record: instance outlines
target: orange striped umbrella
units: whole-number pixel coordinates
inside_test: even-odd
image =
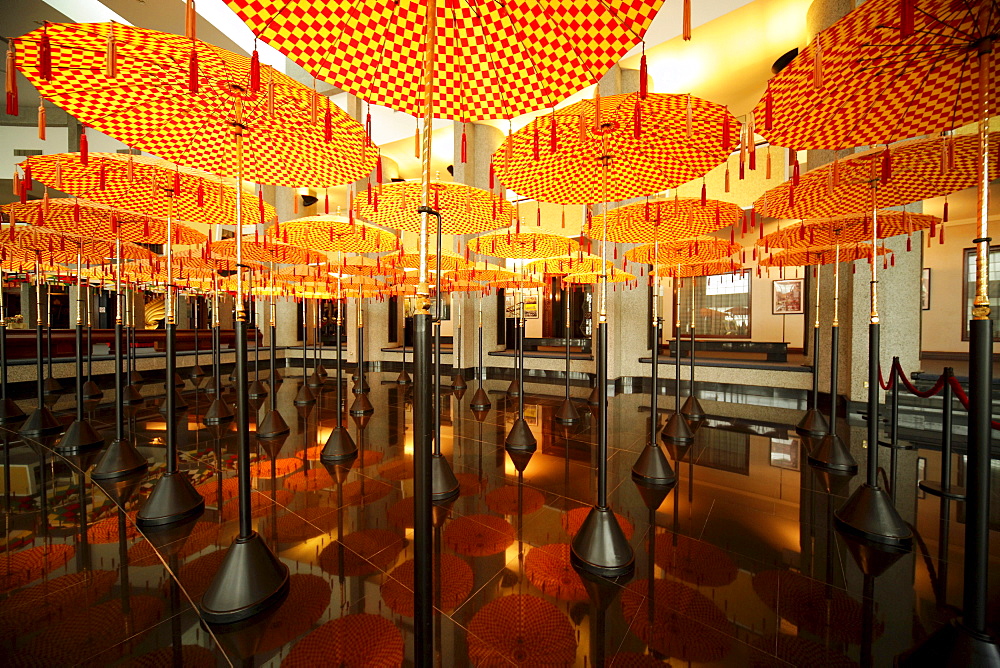
[[[487,284],[490,288],[499,289],[539,289],[546,288],[547,284],[542,282],[533,280],[526,278],[516,278],[512,279],[496,281],[492,281]]]
[[[442,271],[472,269],[474,265],[456,253],[445,250],[441,256],[440,263]],[[415,252],[405,252],[398,255],[385,256],[382,260],[391,266],[402,268],[417,269],[419,265],[419,254]],[[427,257],[428,269],[433,271],[438,269],[438,259],[437,254],[428,252]]]
[[[485,282],[511,279],[515,277],[515,272],[502,269],[474,269],[461,269],[450,272],[446,275],[448,279],[460,281],[481,281]]]
[[[755,243],[766,248],[780,248],[784,249],[859,243],[870,241],[872,237],[872,213],[865,213],[831,218],[805,220],[766,235]],[[913,232],[929,230],[934,237],[940,219],[932,215],[911,213],[903,211],[877,211],[877,234],[879,239],[905,234],[909,237]]]
[[[537,597],[528,595],[509,595],[491,601],[482,607],[469,622],[468,642],[469,659],[476,665],[504,665],[511,663],[521,666],[572,666],[576,660],[577,646],[576,634],[568,617],[554,605]]]
[[[670,200],[649,200],[611,209],[607,213],[608,226],[605,226],[605,214],[593,215],[587,226],[587,236],[593,239],[604,239],[606,234],[607,241],[617,243],[645,243],[678,241],[689,238],[709,234],[725,227],[736,225],[743,218],[743,210],[739,205],[718,200],[680,197]]]
[[[71,234],[66,234],[34,226],[19,226],[12,228],[8,226],[0,230],[0,245],[8,252],[8,256],[13,260],[19,252],[27,257],[40,252],[42,257],[51,261],[66,263],[75,263],[79,254],[85,262],[102,262],[108,259],[118,257],[122,259],[150,261],[158,257],[148,249],[129,242],[123,242],[118,250],[114,242]]]
[[[187,250],[173,253],[173,260],[181,271],[189,269],[191,270],[204,269],[216,272],[235,272],[237,268],[235,259],[230,257],[221,257],[209,254],[201,250]],[[242,265],[254,271],[261,271],[265,269],[263,264],[244,259]]]
[[[626,252],[625,256],[629,261],[642,264],[655,264],[666,266],[682,264],[693,264],[712,261],[725,260],[741,250],[742,246],[736,243],[710,236],[706,236],[675,242],[648,244],[636,247]]]
[[[537,118],[520,130],[507,137],[505,142],[493,155],[493,167],[504,186],[529,199],[560,204],[589,204],[597,202],[612,202],[651,195],[680,185],[702,176],[725,160],[736,145],[741,125],[724,106],[690,95],[647,93],[633,93],[600,97],[582,101]]]
[[[873,256],[873,252],[880,256],[888,255],[890,251],[880,246],[875,248],[870,244],[846,244],[842,246],[821,246],[802,249],[789,249],[774,253],[761,258],[758,263],[761,267],[783,267],[820,265],[849,262],[853,262],[857,260],[870,260]]]
[[[473,586],[473,570],[466,561],[456,556],[448,554],[435,555],[435,569],[440,569],[440,580],[439,589],[435,593],[435,607],[443,611],[454,610],[468,598]],[[408,617],[414,617],[414,560],[410,559],[404,562],[391,571],[388,578],[381,584],[380,593],[387,606],[397,614]]]
[[[542,233],[526,232],[509,232],[503,233],[497,233],[478,237],[468,241],[468,247],[471,252],[498,258],[548,258],[572,254],[579,250],[579,242],[559,235]]]
[[[405,646],[402,634],[392,622],[380,616],[362,613],[349,615],[330,621],[313,631],[296,643],[281,662],[281,668],[313,668],[319,665],[352,666],[369,666],[373,668],[399,668],[403,663]]]
[[[237,191],[232,182],[206,172],[176,165],[156,157],[113,153],[88,153],[86,159],[82,153],[64,153],[29,157],[20,166],[35,179],[54,189],[86,200],[93,206],[100,205],[131,212],[138,217],[172,218],[176,220],[209,224],[233,224]],[[244,192],[240,195],[244,212],[257,211],[262,222],[271,220],[276,214],[274,207],[253,194]],[[125,240],[141,241],[140,232],[133,232],[127,217],[122,230]],[[176,243],[201,243],[197,241],[179,241]]]
[[[502,197],[481,189],[459,183],[434,181],[430,183],[432,207],[442,215],[441,232],[445,234],[473,234],[508,227],[512,222],[514,215],[514,207]],[[359,216],[381,226],[417,233],[420,231],[420,215],[417,210],[421,200],[421,185],[418,180],[377,185],[358,194],[356,201]]]
[[[259,241],[249,234],[242,238],[242,248],[243,258],[262,263],[289,264],[306,264],[322,262],[326,260],[326,256],[318,254],[296,246],[270,241]],[[211,252],[224,257],[236,257],[236,238],[231,238],[211,243]]]
[[[173,162],[225,176],[290,187],[328,187],[358,180],[373,170],[377,151],[368,143],[363,127],[326,97],[270,67],[260,68],[249,59],[192,38],[113,23],[87,24],[48,24],[13,41],[16,66],[44,97],[84,123],[123,142]],[[237,158],[232,146],[235,126],[243,129],[242,175],[237,175]]]
[[[268,238],[280,241],[284,243],[314,251],[331,252],[379,253],[398,250],[398,241],[395,235],[385,230],[343,216],[333,215],[318,215],[291,220],[268,228],[265,234]]]
[[[734,273],[742,270],[742,264],[732,260],[713,262],[706,262],[695,264],[675,265],[669,266],[660,264],[653,273],[653,276],[679,278],[709,276],[721,274]]]

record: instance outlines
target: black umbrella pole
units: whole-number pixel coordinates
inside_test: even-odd
[[[414,415],[414,457],[415,471],[414,486],[415,504],[414,527],[414,600],[415,604],[414,627],[416,649],[415,666],[433,666],[433,594],[434,590],[432,552],[432,475],[431,460],[432,400],[430,332],[431,318],[430,313],[419,311],[413,317]]]
[[[166,471],[168,475],[177,473],[177,456],[176,441],[177,437],[176,414],[176,391],[175,387],[176,361],[176,323],[167,323],[165,347],[166,357],[165,379],[166,443]],[[172,298],[168,293],[168,299]]]
[[[270,334],[269,345],[269,364],[270,370],[269,375],[271,382],[271,386],[270,407],[272,411],[276,409],[276,405],[277,401],[276,396],[277,393],[276,386],[277,377],[276,372],[276,351],[275,344],[276,328],[272,321],[269,330]]]
[[[239,538],[246,538],[253,534],[252,521],[251,476],[249,430],[247,365],[248,355],[247,332],[247,320],[240,319],[236,323],[236,358],[235,365],[237,398],[236,407],[238,457],[239,509]]]

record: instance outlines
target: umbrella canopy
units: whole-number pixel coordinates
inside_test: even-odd
[[[361,125],[322,95],[270,67],[262,68],[255,82],[250,59],[190,38],[113,23],[93,24],[48,24],[14,41],[17,66],[42,95],[84,123],[127,144],[179,164],[249,181],[294,187],[328,187],[359,180],[374,169],[377,151],[371,146]],[[232,140],[234,123],[245,129],[241,175],[237,174],[237,158]]]
[[[35,226],[19,226],[0,229],[0,245],[7,253],[7,260],[11,261],[20,256],[35,257],[35,253],[40,253],[42,258],[50,261],[67,263],[76,262],[78,253],[84,262],[100,263],[112,258],[132,260],[154,260],[157,256],[149,250],[132,243],[122,243],[119,251],[114,242],[71,234],[65,234],[48,229]],[[12,204],[0,208],[5,214],[16,215],[13,207],[25,206]]]
[[[485,282],[492,281],[507,280],[515,277],[515,272],[502,269],[461,269],[450,272],[446,275],[448,279],[460,281],[480,281]]]
[[[262,632],[255,648],[256,653],[264,655],[278,649],[310,630],[330,605],[331,593],[330,585],[325,578],[318,575],[296,573],[289,576],[289,591],[285,600],[268,619],[266,626]]]
[[[768,217],[796,219],[837,216],[902,205],[936,196],[942,196],[977,185],[980,156],[978,136],[964,135],[952,138],[939,137],[903,142],[884,149],[874,149],[856,153],[805,173],[798,179],[793,178],[765,192],[754,204],[758,212]],[[989,166],[991,180],[1000,176],[1000,133],[992,133],[989,138],[990,148]]]
[[[606,214],[593,215],[587,226],[587,235],[592,239],[606,239],[610,242],[621,243],[646,243],[679,241],[687,238],[709,234],[725,227],[736,225],[743,218],[743,210],[739,205],[718,200],[693,198],[676,198],[672,200],[652,200],[610,209]],[[609,221],[605,227],[605,217]]]
[[[41,577],[46,573],[58,568],[67,562],[75,553],[75,549],[72,545],[58,544],[36,546],[5,555],[0,561],[0,594],[26,585]]]
[[[563,275],[577,273],[597,273],[612,265],[611,261],[602,259],[596,255],[581,253],[577,253],[564,256],[540,259],[527,264],[524,268],[525,272],[535,274]]]
[[[516,536],[514,527],[503,518],[481,514],[460,517],[450,522],[444,531],[444,541],[447,546],[458,554],[469,556],[486,556],[501,553],[514,542]]]
[[[527,554],[524,561],[525,574],[531,583],[545,594],[561,600],[575,602],[585,602],[590,600],[582,579],[573,567],[570,558],[570,545],[566,543],[556,543],[533,548]]]
[[[586,272],[574,273],[567,275],[563,278],[563,283],[592,284],[597,284],[601,282],[614,283],[625,283],[635,280],[636,276],[628,272],[613,267],[602,272]]]
[[[345,616],[326,623],[313,631],[296,643],[281,662],[281,668],[312,668],[318,665],[353,666],[399,666],[403,663],[405,646],[402,634],[393,622],[381,616],[361,613]]]
[[[870,244],[858,243],[860,244],[846,244],[842,246],[820,246],[803,249],[789,249],[774,253],[760,259],[758,264],[763,267],[810,266],[849,262],[860,260],[870,260],[874,254],[883,255],[889,254],[888,250],[882,247],[874,247]]]
[[[870,241],[872,237],[872,213],[866,213],[830,218],[805,220],[766,235],[755,244],[767,248],[797,248],[859,243]],[[886,238],[904,234],[908,236],[915,232],[928,229],[933,231],[941,219],[930,215],[896,211],[877,211],[877,238]]]
[[[441,214],[441,231],[445,234],[473,234],[508,227],[511,223],[515,214],[513,206],[502,197],[481,189],[459,183],[434,181],[430,185],[432,207]],[[421,184],[417,180],[378,185],[357,195],[358,216],[382,226],[417,233],[420,229],[420,215],[417,211],[421,198]]]
[[[742,265],[732,260],[727,261],[705,262],[696,264],[676,265],[659,265],[652,274],[655,277],[668,277],[679,278],[708,276],[738,272],[742,269]]]
[[[439,590],[435,592],[435,597],[441,596],[435,599],[435,606],[444,611],[452,610],[458,607],[468,598],[473,586],[473,570],[466,561],[456,556],[448,554],[435,555],[435,569],[440,569],[440,581]],[[387,606],[395,613],[408,617],[414,617],[414,559],[409,559],[395,568],[381,586],[381,595]]]
[[[515,278],[510,280],[493,281],[489,282],[488,287],[496,289],[538,289],[547,287],[546,283],[525,278]]]
[[[326,546],[319,555],[318,562],[323,570],[333,575],[356,576],[365,576],[373,574],[389,566],[406,545],[404,537],[394,532],[381,529],[365,529],[344,535],[338,540]]]
[[[470,269],[475,265],[452,251],[444,250],[441,255],[440,262],[440,268],[444,271]],[[405,252],[397,255],[384,256],[384,261],[391,266],[402,268],[415,269],[419,267],[419,252]],[[428,270],[433,271],[438,269],[438,254],[428,252],[427,257]]]
[[[579,243],[571,238],[553,234],[528,232],[497,233],[478,237],[468,241],[469,252],[500,258],[528,259],[533,258],[548,258],[569,255],[579,251]]]
[[[165,233],[165,224],[158,220],[159,227],[145,227],[145,220],[152,217],[210,224],[232,224],[238,192],[232,182],[203,171],[179,166],[155,157],[112,153],[63,153],[29,157],[20,165],[24,171],[45,185],[87,200],[95,210],[104,205],[122,211],[128,211],[139,217],[137,221],[118,213],[121,230],[127,240],[138,241],[145,229],[159,229]],[[275,217],[275,207],[263,202],[254,194],[241,192],[241,202],[244,212],[257,210],[263,223]],[[201,243],[205,239],[203,234],[200,241],[188,241],[183,237],[174,243]],[[73,200],[49,200],[69,205],[73,205]],[[143,222],[140,228],[131,227],[130,222]],[[186,229],[174,223],[175,232]]]
[[[594,82],[641,40],[663,0],[583,0],[559,5],[482,5],[438,4],[436,26],[435,116],[465,121],[508,118],[553,105]],[[421,76],[424,66],[423,42],[427,17],[423,2],[389,4],[368,0],[360,4],[346,0],[306,0],[291,10],[283,0],[226,0],[228,4],[259,37],[281,51],[314,76],[368,101],[419,117],[425,109]]]
[[[256,241],[253,236],[245,235],[241,241],[243,258],[262,263],[291,264],[306,264],[322,262],[326,260],[326,256],[318,254],[296,246],[270,241],[266,242]],[[231,238],[213,243],[211,249],[213,253],[225,257],[236,257],[236,238]]]
[[[735,562],[724,550],[710,543],[674,533],[659,533],[655,539],[655,563],[672,576],[698,586],[719,587],[730,584],[736,579],[738,570]]]
[[[725,260],[741,250],[742,246],[736,243],[710,236],[706,236],[683,241],[666,243],[650,244],[635,247],[626,252],[625,256],[629,261],[644,264],[657,264],[663,266],[672,266]]]
[[[398,249],[398,240],[392,233],[361,222],[356,222],[345,217],[334,215],[316,215],[284,222],[269,228],[265,234],[268,238],[278,240],[284,243],[314,251],[335,252],[380,253]]]
[[[741,126],[725,107],[690,95],[634,93],[601,97],[582,101],[540,117],[510,136],[493,155],[493,167],[504,186],[527,198],[561,204],[588,204],[596,202],[611,202],[652,195],[700,177],[724,161],[736,145]]]
[[[503,665],[512,662],[516,665],[537,666],[569,666],[575,662],[577,649],[576,636],[569,618],[554,605],[537,597],[528,595],[510,595],[493,600],[482,607],[472,618],[468,627],[468,654],[474,665]]]
[[[990,53],[993,47],[982,49],[1000,34],[1000,15],[992,3],[943,0],[871,0],[860,5],[818,35],[769,84],[767,92],[754,109],[758,132],[772,143],[796,149],[834,149],[882,143],[957,128],[980,120],[978,89],[986,84],[987,109],[996,109],[996,83],[1000,69],[997,57],[984,59],[991,69],[981,79],[979,52]]]

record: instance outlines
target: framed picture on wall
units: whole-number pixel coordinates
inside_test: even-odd
[[[930,304],[931,272],[931,268],[923,268],[921,282],[921,306],[922,310],[930,310]]]
[[[523,299],[524,311],[524,319],[535,319],[539,318],[538,303],[538,298],[537,294],[532,294],[530,295],[525,295]]]
[[[772,313],[776,315],[804,314],[804,278],[777,280],[772,282],[773,289],[772,296]]]

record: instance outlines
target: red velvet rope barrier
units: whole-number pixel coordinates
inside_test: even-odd
[[[910,393],[922,398],[928,398],[934,396],[943,389],[946,382],[951,386],[954,393],[967,412],[969,408],[969,399],[957,378],[953,375],[949,376],[942,374],[931,389],[926,391],[920,391],[910,382],[898,361],[894,360],[891,370],[889,382],[885,382],[880,365],[879,370],[879,384],[884,391],[893,388],[895,377],[899,378]],[[991,419],[991,427],[1000,431],[1000,421]]]

